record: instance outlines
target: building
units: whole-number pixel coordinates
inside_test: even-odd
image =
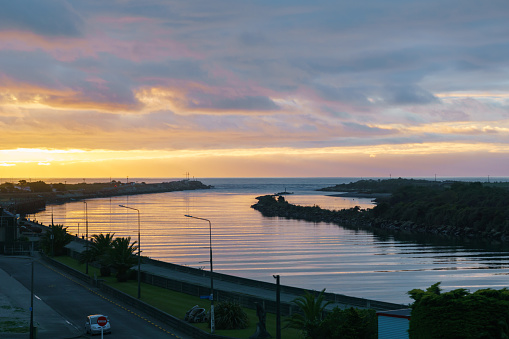
[[[401,310],[385,311],[381,311],[377,312],[378,324],[378,339],[409,339],[409,334],[408,332],[409,328],[409,324],[411,316],[411,309],[399,309]]]
[[[6,254],[8,248],[10,249],[19,238],[19,232],[17,222],[17,216],[4,209],[0,207],[0,254]]]

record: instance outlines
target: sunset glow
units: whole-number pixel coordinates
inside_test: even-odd
[[[507,44],[509,5],[504,2],[474,3],[460,6],[454,1],[371,1],[362,4],[327,2],[215,2],[131,1],[101,1],[30,0],[7,2],[0,14],[0,162],[0,177],[178,177],[188,172],[197,177],[405,176],[509,176],[509,108]],[[40,15],[48,20],[33,20]]]

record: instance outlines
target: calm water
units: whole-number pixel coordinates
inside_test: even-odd
[[[212,225],[214,271],[275,283],[272,275],[280,274],[282,284],[318,290],[325,288],[331,292],[391,302],[411,303],[406,292],[414,288],[424,289],[441,280],[443,289],[467,288],[473,290],[480,288],[501,288],[507,286],[509,267],[508,252],[501,246],[446,241],[412,236],[390,235],[345,229],[336,225],[265,217],[250,207],[257,196],[286,190],[296,194],[285,196],[289,202],[304,205],[317,205],[323,208],[336,209],[358,206],[368,208],[374,206],[369,199],[350,199],[326,196],[327,192],[316,192],[315,189],[359,179],[329,178],[306,179],[200,179],[203,183],[216,186],[210,190],[192,191],[95,199],[87,200],[89,235],[110,232],[118,236],[137,238],[138,224],[137,212],[118,206],[123,204],[140,210],[142,254],[152,258],[184,265],[209,269],[209,227],[208,222],[184,217],[186,214],[209,219]],[[85,203],[72,202],[61,205],[48,206],[47,210],[32,216],[45,224],[51,224],[52,214],[55,224],[64,224],[72,234],[85,234]],[[163,179],[141,179],[129,181],[159,182]],[[89,178],[88,182],[98,182]]]

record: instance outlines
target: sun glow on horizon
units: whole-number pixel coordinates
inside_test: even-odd
[[[124,151],[106,150],[88,150],[74,149],[70,150],[25,148],[12,150],[0,150],[1,161],[0,177],[41,176],[43,172],[49,177],[81,177],[85,174],[89,177],[121,177],[130,171],[136,171],[140,177],[171,177],[178,176],[185,171],[199,172],[201,177],[238,177],[240,173],[251,173],[257,169],[260,173],[273,173],[262,169],[272,163],[312,170],[314,164],[327,163],[332,159],[341,159],[346,162],[353,161],[368,166],[370,162],[386,161],[390,158],[405,160],[406,157],[469,155],[476,153],[509,154],[509,145],[489,143],[441,143],[392,144],[365,146],[307,148],[266,148],[244,149],[158,150],[128,150]],[[310,172],[310,177],[318,174]]]

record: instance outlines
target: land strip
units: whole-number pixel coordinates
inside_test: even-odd
[[[47,204],[59,204],[74,201],[96,198],[130,195],[159,193],[188,190],[209,189],[213,187],[209,185],[205,185],[199,181],[191,180],[181,180],[179,181],[165,182],[148,184],[146,183],[134,183],[124,184],[114,181],[107,183],[100,183],[88,184],[84,183],[76,184],[66,184],[48,185],[44,183],[38,186],[33,186],[41,190],[35,192],[16,189],[15,191],[9,187],[11,191],[6,193],[6,187],[0,195],[0,206],[14,213],[21,214],[30,214],[40,210],[44,209]],[[27,183],[25,187],[31,187]]]

